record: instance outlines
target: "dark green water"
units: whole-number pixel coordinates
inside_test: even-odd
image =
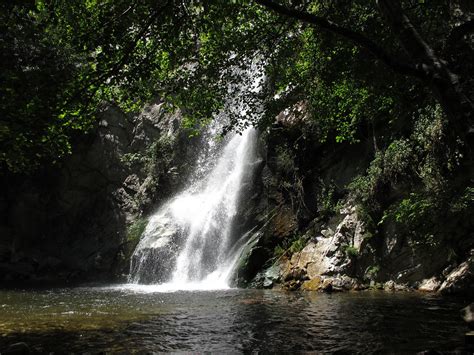
[[[234,351],[262,351],[277,352],[313,351],[331,352],[342,351],[366,353],[383,352],[411,353],[430,349],[449,351],[463,348],[463,336],[465,329],[459,310],[469,302],[465,300],[410,293],[363,292],[334,294],[304,293],[291,293],[262,290],[235,290],[163,293],[138,291],[124,287],[60,289],[0,291],[0,351],[7,349],[12,343],[25,342],[33,352],[79,352],[120,351],[124,352],[177,351],[211,351],[220,353]]]

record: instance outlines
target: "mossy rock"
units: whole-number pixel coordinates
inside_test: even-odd
[[[127,231],[127,241],[137,244],[147,225],[148,221],[146,218],[139,218],[134,222],[130,225]]]
[[[319,276],[312,279],[304,281],[301,287],[301,290],[306,291],[318,291],[321,286],[321,279]]]

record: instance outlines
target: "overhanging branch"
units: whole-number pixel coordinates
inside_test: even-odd
[[[398,73],[419,78],[424,79],[429,75],[423,65],[414,65],[403,62],[395,58],[376,43],[364,35],[347,28],[341,26],[325,18],[307,12],[289,8],[269,0],[253,0],[257,3],[281,15],[296,19],[315,26],[322,30],[330,32],[340,36],[361,47],[366,49],[378,59]]]

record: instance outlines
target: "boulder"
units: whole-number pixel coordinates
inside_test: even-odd
[[[395,285],[396,285],[394,281],[392,280],[385,282],[383,286],[383,289],[386,291],[395,291]]]
[[[141,239],[131,259],[130,274],[131,281],[146,284],[153,284],[166,282],[174,270],[176,261],[176,254],[178,253],[181,242],[182,231],[173,223],[173,219],[165,213],[155,215],[148,223]]]
[[[330,293],[334,291],[333,286],[333,279],[329,278],[328,279],[324,279],[319,289],[320,290],[323,292]]]
[[[465,293],[474,294],[474,256],[471,256],[468,260],[462,263],[451,271],[446,278],[439,288],[439,292],[450,294],[461,293]]]
[[[424,292],[434,292],[438,290],[440,286],[441,282],[439,281],[437,277],[430,277],[432,278],[422,280],[418,287],[418,290]]]
[[[461,310],[462,316],[464,320],[467,324],[470,330],[473,331],[474,331],[474,303],[471,303],[471,304]]]
[[[360,219],[355,208],[348,203],[341,210],[340,214],[337,218],[333,218],[329,223],[320,230],[320,234],[315,237],[309,239],[308,244],[299,252],[294,253],[289,260],[281,264],[282,267],[281,272],[283,281],[288,282],[292,280],[297,280],[304,281],[302,288],[312,288],[316,282],[311,280],[320,280],[325,277],[331,276],[331,287],[326,284],[323,288],[339,290],[349,290],[354,287],[355,282],[351,277],[347,276],[354,273],[357,256],[360,252],[363,245],[365,232],[365,225]],[[355,255],[350,255],[346,251],[349,246]]]
[[[321,277],[315,277],[315,278],[308,280],[304,281],[302,285],[301,286],[301,290],[306,291],[318,291],[321,286],[321,281],[322,283]]]

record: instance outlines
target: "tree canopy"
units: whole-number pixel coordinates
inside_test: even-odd
[[[172,107],[179,107],[188,115],[187,125],[197,129],[208,121],[224,104],[226,98],[247,70],[260,70],[266,77],[263,90],[249,92],[241,98],[252,108],[264,101],[265,115],[234,113],[228,129],[238,129],[250,124],[262,127],[270,125],[280,110],[300,101],[306,102],[321,140],[357,141],[367,126],[388,125],[396,135],[411,134],[417,117],[440,104],[453,136],[451,141],[463,140],[472,125],[473,22],[471,2],[459,0],[444,1],[428,0],[379,1],[345,0],[209,0],[147,0],[136,2],[121,0],[86,0],[73,2],[65,0],[24,0],[0,4],[1,83],[0,88],[0,165],[11,172],[29,172],[45,162],[56,161],[71,152],[76,138],[93,127],[97,115],[107,102],[113,102],[127,111],[138,111],[150,98],[158,96]]]

